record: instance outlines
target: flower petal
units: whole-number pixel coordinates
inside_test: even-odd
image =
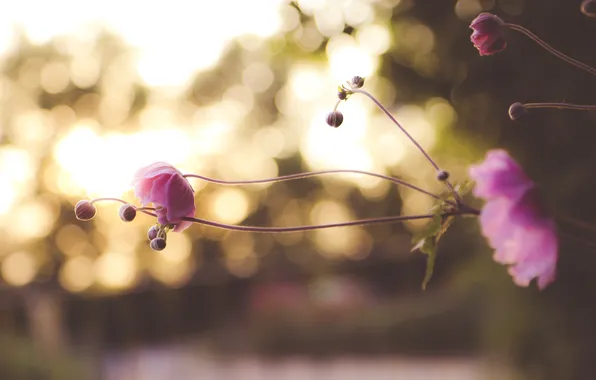
[[[534,184],[527,177],[519,165],[503,150],[494,150],[488,152],[484,162],[478,165],[474,165],[469,168],[469,175],[477,182],[473,192],[475,196],[489,199],[502,196],[512,199],[516,199],[522,196],[526,190],[534,186]]]
[[[194,216],[195,207],[194,200],[194,192],[187,179],[177,173],[171,176],[165,188],[166,203],[168,220],[172,223],[176,223],[180,222],[182,218],[191,214]]]
[[[481,211],[479,220],[482,232],[495,252],[493,257],[495,261],[509,266],[509,272],[518,286],[527,286],[536,277],[540,290],[553,282],[556,276],[556,267],[558,255],[558,240],[555,223],[545,206],[540,192],[533,182],[527,178],[520,166],[504,151],[489,151],[483,163],[470,168],[470,174],[477,182],[473,193],[488,200]]]

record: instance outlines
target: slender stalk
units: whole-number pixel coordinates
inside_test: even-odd
[[[437,164],[424,149],[407,131],[396,119],[373,95],[366,91],[359,89],[353,88],[349,90],[353,93],[358,93],[362,94],[366,96],[376,104],[378,108],[382,110],[386,115],[406,136],[418,149],[422,153],[435,169],[438,173],[441,170]],[[444,180],[445,184],[456,200],[457,204],[462,204],[463,202],[461,198],[454,188],[450,181]]]
[[[183,220],[193,222],[227,230],[247,232],[272,233],[285,233],[314,230],[341,227],[356,226],[387,223],[401,222],[411,220],[428,219],[433,218],[437,215],[431,214],[424,214],[420,215],[398,216],[364,219],[354,221],[326,224],[285,227],[266,227],[244,226],[232,225],[220,223],[198,218],[190,217],[184,217]],[[443,216],[453,216],[469,214],[470,215],[477,215],[477,213],[472,211],[466,212],[457,211],[443,214]]]
[[[560,215],[556,217],[557,222],[558,221],[579,228],[595,233],[596,233],[596,225],[569,217]]]
[[[568,56],[559,51],[548,44],[537,36],[532,32],[524,27],[516,24],[506,23],[504,25],[510,29],[514,30],[523,34],[535,42],[540,46],[550,53],[562,60],[591,74],[596,76],[596,69],[586,64]]]
[[[549,102],[551,103],[527,103],[523,104],[524,107],[529,109],[532,108],[548,108],[567,109],[587,111],[596,111],[596,105],[581,105],[565,103]]]
[[[200,175],[194,174],[184,174],[183,176],[187,178],[196,178],[204,180],[208,182],[225,185],[238,185],[255,184],[286,181],[298,179],[302,179],[316,176],[329,174],[348,173],[359,174],[366,175],[383,179],[390,181],[396,184],[402,185],[409,188],[432,197],[438,200],[442,200],[442,198],[421,188],[399,179],[392,177],[365,171],[357,170],[338,169],[336,170],[328,170],[322,171],[301,173],[270,178],[255,180],[229,181],[215,179]]]
[[[92,204],[101,201],[112,201],[119,202],[123,204],[130,204],[130,203],[124,200],[117,198],[95,198],[91,200],[90,199],[90,204]],[[150,216],[157,217],[157,215],[152,211],[155,211],[155,208],[149,207],[136,207],[136,210]]]
[[[129,204],[129,202],[127,202],[121,199],[117,198],[96,198],[89,201],[91,205],[92,204],[95,203],[99,201],[114,201],[119,202],[123,204]]]
[[[580,244],[584,246],[592,249],[596,249],[596,243],[590,242],[584,239],[576,237],[568,233],[564,232],[560,232],[561,237],[562,237],[573,242]]]
[[[364,90],[358,89],[351,89],[350,91],[354,93],[358,93],[362,94],[366,96],[374,102],[386,115],[406,136],[418,149],[438,172],[440,169],[436,163],[423,148],[407,131],[395,118],[373,95],[368,92]]]

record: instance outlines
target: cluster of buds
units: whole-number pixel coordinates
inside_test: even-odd
[[[169,229],[173,229],[171,225],[160,225],[159,223],[149,228],[147,235],[150,242],[150,247],[156,251],[162,251],[166,246],[167,233]],[[95,202],[109,200],[121,200],[109,198],[97,198],[99,199],[87,200],[82,200],[77,203],[74,208],[76,218],[82,221],[88,221],[94,218],[97,213],[97,210],[94,204]],[[156,215],[148,210],[152,210],[154,209],[142,207],[140,208],[128,203],[124,203],[119,210],[120,219],[125,222],[131,222],[137,217],[137,211],[144,212],[151,216]]]
[[[343,115],[337,108],[340,102],[348,99],[349,95],[353,94],[353,90],[358,89],[363,87],[365,80],[363,77],[358,76],[354,76],[347,84],[348,86],[343,85],[339,87],[337,93],[338,101],[333,111],[328,114],[326,121],[329,126],[336,128],[342,124],[344,119]]]
[[[157,224],[150,228],[147,235],[150,241],[150,246],[153,250],[160,251],[166,247],[167,232],[171,230],[177,232],[182,231],[190,226],[193,221],[191,220],[195,213],[194,192],[187,179],[174,166],[161,162],[140,169],[136,174],[132,183],[135,195],[141,200],[143,207],[137,207],[118,198],[99,198],[91,200],[80,200],[75,207],[75,215],[80,220],[86,221],[92,219],[97,213],[94,203],[101,201],[115,201],[123,203],[119,211],[120,218],[125,222],[132,222],[136,217],[138,212],[157,218]],[[148,203],[153,203],[154,207],[146,207]]]

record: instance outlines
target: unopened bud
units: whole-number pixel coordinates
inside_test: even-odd
[[[448,172],[444,170],[439,170],[437,173],[437,179],[440,181],[445,181],[450,177],[449,172]]]
[[[348,95],[346,91],[342,89],[340,89],[337,94],[337,95],[340,100],[346,100]]]
[[[509,115],[510,119],[514,121],[526,116],[528,112],[527,109],[522,103],[516,102],[511,105],[509,109]]]
[[[136,208],[132,205],[128,204],[124,204],[120,207],[119,214],[121,219],[126,222],[129,222],[134,220],[136,216],[137,212]]]
[[[581,12],[585,15],[589,17],[596,17],[596,0],[584,0],[581,5]]]
[[[157,237],[159,233],[159,227],[154,225],[148,230],[147,235],[148,239],[151,241],[157,238]]]
[[[92,219],[96,214],[96,208],[90,201],[84,200],[80,200],[75,206],[75,215],[77,219],[85,221]]]
[[[327,117],[327,124],[331,126],[336,128],[340,126],[343,122],[343,115],[341,112],[337,111],[332,111],[334,112],[329,113]]]
[[[166,246],[166,241],[164,238],[158,237],[150,241],[150,248],[155,251],[162,251]]]
[[[363,77],[358,76],[354,76],[351,80],[351,86],[354,88],[359,88],[363,87],[365,81]]]

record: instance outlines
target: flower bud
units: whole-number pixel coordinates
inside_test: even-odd
[[[338,91],[337,95],[339,99],[340,100],[346,100],[347,98],[347,92],[345,90],[341,89],[339,90]]]
[[[155,225],[148,230],[147,235],[148,239],[151,241],[157,238],[157,237],[159,233],[159,227]]]
[[[126,222],[129,222],[134,220],[136,216],[137,212],[136,208],[132,205],[128,204],[124,204],[120,207],[119,214],[121,219]]]
[[[338,111],[333,111],[335,112],[330,112],[327,117],[327,124],[331,126],[336,128],[340,126],[343,122],[343,115],[342,113]]]
[[[581,12],[585,15],[589,17],[596,17],[596,0],[584,0],[581,5]]]
[[[363,77],[358,76],[354,76],[351,80],[351,86],[354,88],[359,88],[363,87],[365,81]]]
[[[440,181],[445,181],[450,177],[449,172],[448,172],[444,170],[439,170],[437,173],[437,179]]]
[[[510,119],[514,121],[526,116],[528,112],[527,109],[522,103],[516,102],[511,105],[509,109],[509,115]]]
[[[85,200],[80,200],[75,206],[75,215],[77,219],[85,221],[92,219],[96,214],[97,211],[95,206],[89,201]]]
[[[150,248],[155,251],[162,251],[166,246],[166,240],[163,238],[159,237],[152,240],[151,240],[150,244]]]
[[[499,52],[505,49],[506,46],[505,33],[506,26],[502,19],[490,13],[482,13],[474,19],[470,25],[470,27],[473,31],[471,37],[471,41],[478,50],[480,55],[491,55]]]

